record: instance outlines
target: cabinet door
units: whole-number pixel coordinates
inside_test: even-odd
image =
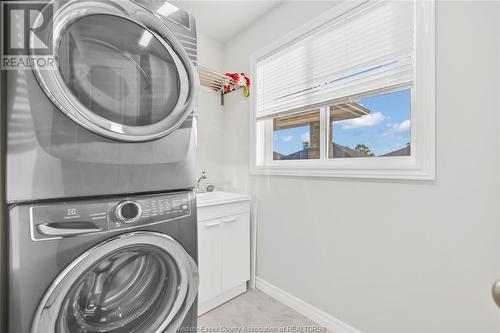
[[[235,216],[229,217],[223,219],[224,223],[223,230],[223,250],[222,254],[223,266],[223,292],[233,288],[250,279],[250,219],[249,212]]]
[[[200,282],[199,289],[199,302],[201,303],[209,300],[219,295],[222,291],[222,272],[223,268],[222,257],[222,232],[223,220],[219,219],[198,223],[199,247],[198,249]]]

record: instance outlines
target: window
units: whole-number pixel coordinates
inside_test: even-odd
[[[252,56],[252,63],[254,76],[251,141],[252,161],[251,171],[256,174],[423,179],[433,179],[435,174],[434,149],[434,3],[418,1],[372,1],[356,2],[346,1],[310,24]]]

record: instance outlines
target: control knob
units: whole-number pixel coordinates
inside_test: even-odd
[[[120,222],[127,223],[133,223],[137,221],[140,217],[142,213],[142,207],[135,201],[128,200],[119,203],[116,208],[115,213],[117,218]]]

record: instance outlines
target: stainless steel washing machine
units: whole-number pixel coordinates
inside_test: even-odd
[[[7,163],[7,199],[10,203],[44,199],[188,189],[195,187],[196,104],[199,81],[197,74],[197,40],[195,20],[192,16],[163,0],[55,0],[47,3],[31,25],[37,27],[36,34],[32,34],[30,45],[45,44],[48,50],[31,47],[31,57],[52,57],[53,65],[41,67],[36,61],[31,70],[7,70],[7,128],[8,132]],[[15,1],[11,6],[18,6],[24,1]]]
[[[80,200],[42,202],[11,206],[9,210],[10,271],[9,276],[9,333],[134,333],[192,332],[196,328],[198,275],[197,265],[196,212],[195,198],[192,192],[176,192],[136,196],[99,198]]]

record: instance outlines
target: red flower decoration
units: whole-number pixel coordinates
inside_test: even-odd
[[[249,87],[251,83],[250,79],[243,73],[237,74],[239,73],[225,73],[225,75],[233,80],[233,82],[241,87]],[[223,90],[227,93],[233,91],[234,89],[232,85],[225,85]]]

